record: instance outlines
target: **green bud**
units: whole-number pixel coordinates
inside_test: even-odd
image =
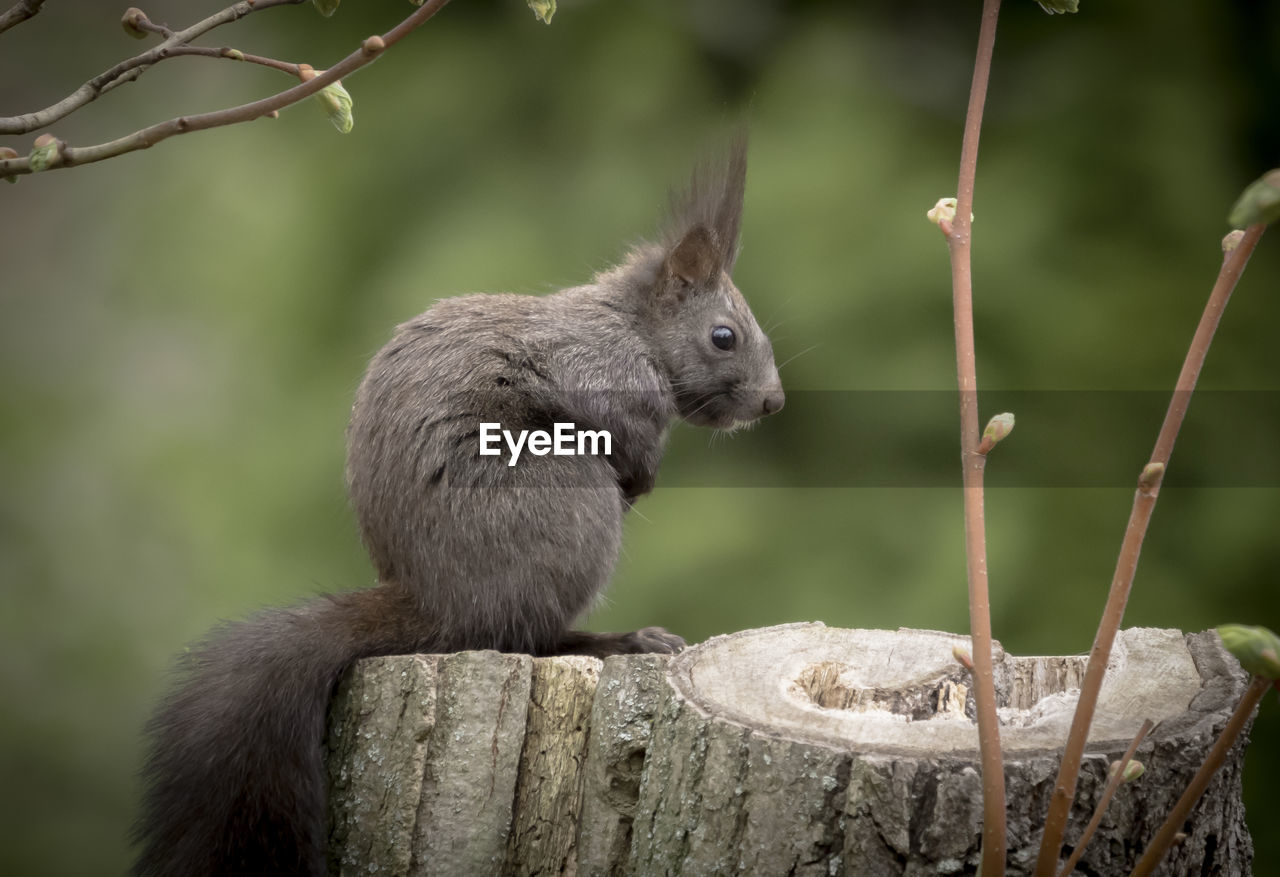
[[[1222,240],[1221,244],[1224,255],[1228,254],[1234,251],[1242,240],[1245,234],[1243,230],[1236,229],[1226,235]]]
[[[1150,488],[1158,485],[1161,481],[1165,472],[1165,464],[1158,462],[1151,462],[1144,466],[1139,478],[1139,486],[1145,488]]]
[[[1130,759],[1126,765],[1124,772],[1121,778],[1121,782],[1131,782],[1141,777],[1145,772],[1145,767],[1143,763],[1134,759]],[[1120,765],[1120,761],[1113,761],[1109,767],[1109,776],[1113,776]]]
[[[317,10],[322,16],[327,17],[332,16],[340,4],[340,0],[313,0],[313,4]]]
[[[244,61],[244,55],[242,51],[231,48],[224,48],[222,53],[224,57],[238,61]]]
[[[954,645],[952,651],[953,656],[966,670],[973,671],[974,667],[971,654],[968,650],[959,645]]]
[[[145,39],[149,33],[140,26],[142,22],[147,22],[148,18],[145,13],[135,7],[130,7],[125,12],[121,20],[121,25],[125,32],[136,39]]]
[[[1238,660],[1243,668],[1250,673],[1264,678],[1275,679],[1280,678],[1280,640],[1275,633],[1264,627],[1229,624],[1218,626],[1217,630],[1225,648]]]
[[[39,172],[55,165],[59,159],[62,145],[58,139],[50,134],[43,134],[35,139],[32,150],[28,157],[32,172]]]
[[[985,427],[982,438],[990,441],[993,445],[1009,435],[1015,424],[1015,418],[1014,414],[1007,412],[993,416]]]
[[[926,214],[927,218],[935,224],[941,226],[944,222],[949,226],[954,220],[958,200],[954,197],[943,197]],[[974,218],[972,212],[970,218],[971,223]]]
[[[327,86],[314,96],[321,105],[332,123],[338,131],[345,134],[351,131],[354,123],[352,111],[353,100],[339,80]]]
[[[940,225],[944,222],[950,223],[954,220],[957,203],[956,197],[945,197],[938,200],[934,207],[927,211],[927,218],[936,225]]]
[[[527,0],[528,6],[534,13],[536,18],[549,25],[556,11],[556,0]]]
[[[1268,172],[1247,187],[1234,205],[1228,217],[1229,224],[1234,228],[1243,228],[1260,223],[1269,223],[1280,219],[1280,168]]]
[[[1078,12],[1079,0],[1037,0],[1038,5],[1048,14],[1063,13],[1074,13]]]

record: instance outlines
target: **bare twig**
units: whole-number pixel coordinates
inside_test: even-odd
[[[44,4],[45,0],[20,0],[16,4],[0,15],[0,34],[5,31],[36,15]]]
[[[219,26],[236,21],[254,12],[285,5],[299,4],[306,0],[242,0],[181,31],[174,32],[161,43],[149,50],[115,65],[87,82],[71,94],[45,109],[12,117],[0,117],[0,134],[21,134],[45,128],[96,99],[124,82],[132,81],[148,68],[172,54],[172,48],[184,45]]]
[[[1006,850],[1006,820],[1005,789],[994,681],[985,531],[983,480],[986,455],[979,452],[979,428],[970,253],[971,247],[971,219],[979,138],[993,52],[1000,0],[984,0],[981,25],[962,145],[955,218],[946,230],[951,260],[960,409],[964,507],[974,691],[978,722],[983,794],[982,876],[995,877],[1004,873]]]
[[[384,35],[365,38],[361,47],[322,73],[307,81],[270,97],[227,109],[202,114],[178,117],[140,130],[112,141],[87,147],[61,146],[58,160],[49,169],[77,166],[99,161],[148,147],[176,135],[254,120],[301,101],[340,79],[369,64],[387,48],[424,23],[447,4],[450,0],[429,0]],[[11,176],[32,172],[28,157],[0,160],[0,177]],[[260,5],[270,0],[258,0]]]
[[[1274,680],[1255,675],[1240,702],[1201,766],[1131,873],[1130,877],[1147,877],[1158,866],[1175,837],[1214,775],[1224,762],[1228,753],[1266,691],[1275,684]]]
[[[1264,229],[1263,224],[1250,227],[1235,249],[1227,253],[1187,354],[1149,463],[1140,477],[1105,609],[1093,644],[1050,804],[1035,873],[1036,877],[1051,877],[1055,874],[1084,749],[1115,636],[1119,630],[1136,571],[1141,548],[1158,497],[1160,485],[1212,339],[1226,305]]]
[[[1097,804],[1091,819],[1079,838],[1071,855],[1057,877],[1069,877],[1099,825],[1111,801],[1119,787],[1124,781],[1124,774],[1142,742],[1153,727],[1153,723],[1149,718],[1144,721],[1120,760],[1112,766],[1111,773]]]
[[[204,47],[181,46],[172,48],[166,57],[189,56],[220,58],[259,65],[278,70],[296,77],[300,77],[300,65],[238,51],[229,47]]]
[[[174,31],[166,25],[158,24],[149,20],[144,16],[140,16],[138,21],[133,22],[133,26],[145,31],[160,35],[164,39],[169,39],[174,35]]]

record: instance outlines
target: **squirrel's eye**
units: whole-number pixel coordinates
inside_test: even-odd
[[[718,348],[722,350],[729,350],[733,349],[736,343],[736,336],[733,330],[726,326],[716,326],[711,333],[711,339],[713,344]]]

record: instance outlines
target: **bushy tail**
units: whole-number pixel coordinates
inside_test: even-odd
[[[384,586],[325,598],[296,609],[265,612],[246,621],[226,625],[189,650],[178,663],[180,677],[149,723],[150,750],[143,772],[146,789],[135,838],[142,848],[134,872],[141,877],[213,877],[217,875],[324,875],[327,816],[323,742],[328,702],[339,675],[356,659],[370,655],[432,651],[433,633],[408,596]]]

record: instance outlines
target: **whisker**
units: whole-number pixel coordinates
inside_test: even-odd
[[[817,343],[793,355],[776,367],[779,371],[784,367],[799,357],[813,351],[819,347],[822,346],[821,343]]]
[[[783,320],[774,320],[779,311],[788,306],[794,298],[794,295],[790,295],[783,301],[775,306],[763,322],[768,326],[764,330],[767,334],[771,334],[773,329],[787,320],[792,319],[796,315],[792,314]]]

